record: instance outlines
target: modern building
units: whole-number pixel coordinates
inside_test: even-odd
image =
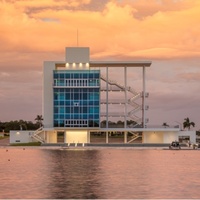
[[[43,68],[43,119],[44,117],[43,127],[29,135],[34,140],[44,143],[90,143],[94,135],[105,135],[105,143],[109,143],[109,138],[113,135],[120,135],[124,143],[130,143],[141,137],[143,143],[169,143],[173,140],[178,139],[180,130],[179,126],[154,128],[149,128],[147,125],[146,110],[148,110],[148,106],[145,102],[149,95],[146,90],[146,69],[151,66],[151,61],[90,61],[90,49],[87,47],[71,47],[66,48],[65,61],[45,61]],[[142,90],[138,92],[132,87],[134,80],[130,82],[128,74],[130,70],[135,68],[141,69],[141,86]],[[19,138],[19,130],[15,136]]]

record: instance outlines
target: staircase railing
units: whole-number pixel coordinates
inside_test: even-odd
[[[43,139],[41,136],[38,135],[43,132],[43,127],[40,127],[40,128],[33,132],[34,133],[30,136],[33,138],[37,141],[42,142],[40,143],[45,143],[44,137]]]
[[[109,83],[110,86],[106,89],[111,89],[112,85],[114,85],[116,86],[123,91],[126,91],[124,90],[131,92],[134,96],[128,99],[127,103],[134,108],[129,112],[128,113],[128,117],[129,117],[135,121],[137,123],[133,126],[136,126],[142,123],[142,118],[136,116],[135,113],[141,110],[142,108],[143,107],[139,104],[135,102],[138,98],[142,97],[142,94],[137,92],[133,89],[130,87],[126,87],[122,85],[116,81],[111,80],[106,78],[105,76],[101,75],[101,79],[106,82]],[[112,116],[116,116],[118,115],[115,113],[110,113],[107,115]],[[120,103],[124,104],[127,102],[122,102]],[[123,114],[119,113],[118,116],[120,115],[120,116]],[[113,101],[113,103],[118,103],[115,101]],[[100,114],[104,116],[105,116],[104,112],[103,114]],[[107,103],[103,101],[102,103]],[[109,103],[111,103],[110,101]]]
[[[132,139],[130,140],[126,143],[130,143],[143,136],[139,135],[139,133],[136,133],[130,132],[134,135],[130,138]]]
[[[134,114],[140,110],[141,110],[141,106],[139,106],[135,108],[129,112],[128,111],[128,116],[134,115]]]
[[[134,94],[134,95],[138,95],[138,92],[137,92],[133,89],[130,87],[126,87],[115,81],[108,79],[107,81],[107,78],[105,76],[101,75],[101,79],[105,81],[106,82],[107,82],[111,85],[115,85],[123,90],[126,90]]]

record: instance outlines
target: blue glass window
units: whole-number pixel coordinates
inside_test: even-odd
[[[100,76],[100,70],[63,70],[61,71],[55,70],[53,76],[56,83],[54,89],[54,127],[99,127],[99,115],[100,107],[99,102],[100,94],[99,96],[100,90],[99,80]]]

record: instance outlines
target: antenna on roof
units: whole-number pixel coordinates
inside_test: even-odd
[[[77,48],[78,46],[78,28],[77,30]]]

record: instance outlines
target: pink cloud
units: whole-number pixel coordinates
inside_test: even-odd
[[[191,81],[200,82],[200,72],[196,73],[198,72],[189,72],[185,73],[181,73],[176,76],[178,77],[176,78],[181,79],[185,81]]]

